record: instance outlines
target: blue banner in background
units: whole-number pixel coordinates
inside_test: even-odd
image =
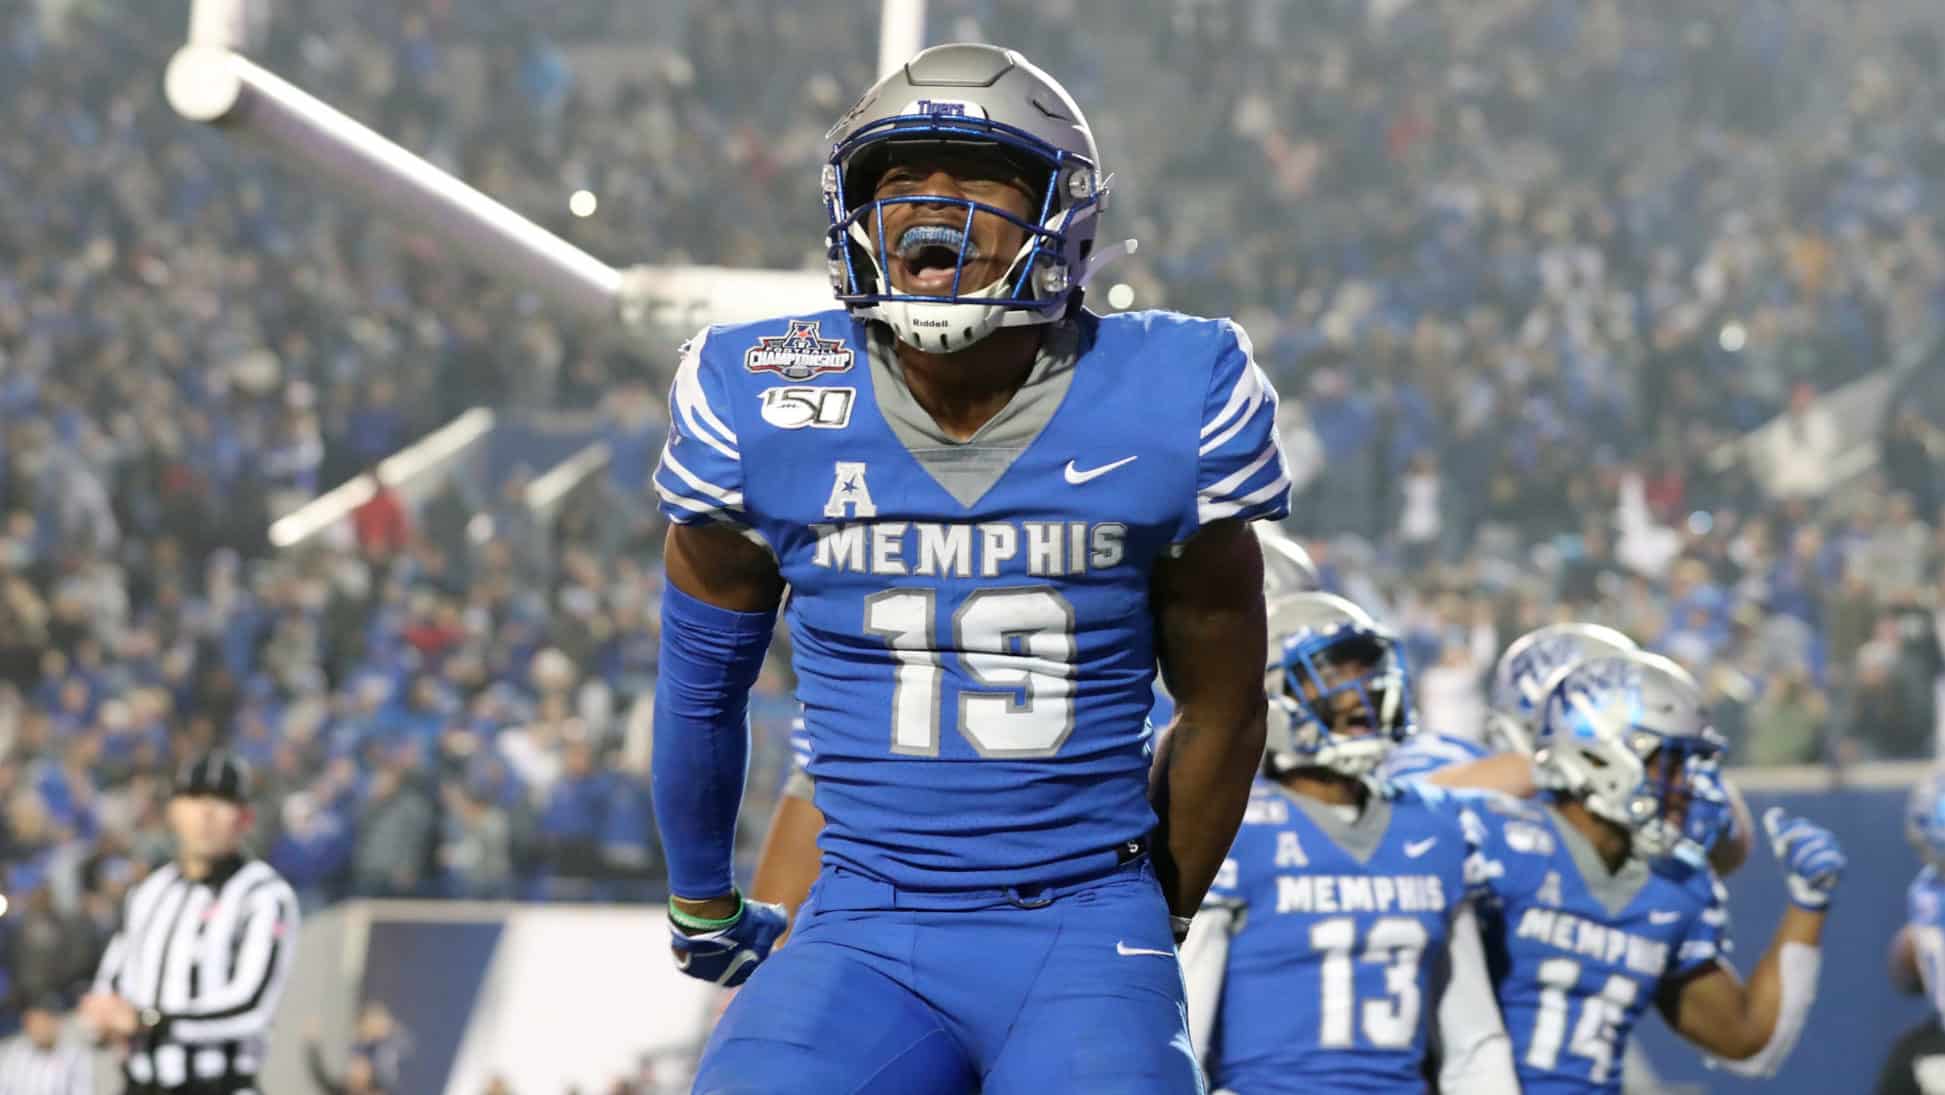
[[[1887,947],[1904,920],[1905,890],[1920,864],[1903,837],[1904,790],[1842,790],[1838,791],[1748,794],[1749,804],[1758,819],[1772,805],[1806,816],[1838,834],[1850,863],[1826,927],[1819,995],[1794,1054],[1778,1077],[1758,1083],[1705,1067],[1698,1053],[1656,1017],[1645,1020],[1638,1031],[1661,1078],[1671,1089],[1713,1092],[1759,1091],[1796,1095],[1868,1093],[1895,1039],[1928,1010],[1920,998],[1897,993],[1888,981]],[[1747,865],[1728,880],[1737,969],[1747,977],[1759,961],[1788,901],[1782,876],[1765,842],[1754,850]]]
[[[401,1065],[397,1091],[433,1095],[444,1090],[504,929],[499,921],[394,921],[379,919],[371,923],[367,941],[361,1002],[381,1001],[404,1025],[408,1048]]]

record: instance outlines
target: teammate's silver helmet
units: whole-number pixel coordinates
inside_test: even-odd
[[[1273,776],[1304,767],[1328,769],[1353,778],[1367,778],[1397,744],[1416,729],[1407,669],[1396,639],[1357,604],[1327,592],[1290,594],[1271,607],[1269,622],[1270,649],[1265,682],[1269,702],[1266,765]],[[1370,733],[1341,738],[1330,730],[1329,699],[1339,692],[1354,692],[1365,707]],[[1333,685],[1324,678],[1325,668],[1336,659],[1348,655],[1371,666],[1356,678]],[[1317,699],[1305,700],[1304,683]]]
[[[1666,856],[1689,844],[1697,862],[1713,837],[1726,802],[1716,764],[1723,740],[1712,731],[1702,689],[1686,670],[1662,655],[1640,652],[1589,657],[1557,673],[1541,701],[1534,752],[1536,778],[1542,787],[1580,799],[1592,813],[1627,830],[1634,855],[1649,859]],[[1672,818],[1668,809],[1678,789],[1685,797],[1684,814]]]
[[[1263,558],[1265,599],[1273,606],[1284,596],[1317,591],[1321,585],[1318,571],[1304,546],[1268,520],[1252,523],[1260,544]]]
[[[1632,653],[1639,648],[1626,634],[1602,625],[1576,622],[1548,625],[1529,632],[1514,641],[1501,656],[1495,668],[1490,697],[1487,730],[1488,743],[1496,750],[1532,754],[1534,725],[1547,685],[1563,670],[1591,657]]]
[[[961,43],[928,48],[874,86],[828,133],[831,150],[821,182],[829,220],[827,259],[836,295],[855,316],[886,322],[901,341],[925,351],[950,352],[970,346],[1000,327],[1048,323],[1062,318],[1084,279],[1108,193],[1093,132],[1066,89],[1015,51],[989,45]],[[992,148],[1016,161],[1040,189],[1038,215],[1025,219],[971,199],[928,196],[872,197],[880,166],[891,144],[938,143]],[[900,242],[884,240],[884,207],[912,202],[963,209],[964,225],[956,235],[957,265],[950,293],[931,295],[897,292],[889,282],[884,256]],[[959,281],[970,258],[971,225],[976,212],[1000,217],[1025,230],[1027,238],[1005,273],[990,285],[961,291]],[[936,233],[951,246],[950,231]]]

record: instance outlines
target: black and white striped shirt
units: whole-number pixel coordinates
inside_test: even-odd
[[[136,1038],[124,1068],[133,1084],[162,1090],[217,1082],[226,1090],[247,1091],[263,1060],[269,1028],[295,952],[299,922],[298,904],[288,884],[266,863],[239,857],[219,862],[205,879],[191,882],[173,863],[158,869],[128,894],[124,924],[105,954],[96,981],[96,990],[115,993],[139,1009],[156,1008],[162,1022]]]
[[[24,1035],[0,1045],[0,1093],[7,1095],[94,1095],[93,1061],[80,1046],[60,1044],[44,1050],[36,1046]]]

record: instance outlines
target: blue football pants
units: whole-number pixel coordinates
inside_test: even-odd
[[[760,967],[726,1010],[703,1054],[693,1092],[700,1095],[1074,1095],[1082,1093],[1202,1095],[1202,1079],[1189,1042],[1183,987],[1164,900],[1145,857],[1094,880],[1063,886],[943,894],[902,891],[827,863],[800,914],[788,943]]]

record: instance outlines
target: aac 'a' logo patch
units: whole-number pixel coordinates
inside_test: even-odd
[[[792,320],[786,335],[758,337],[757,344],[746,352],[746,370],[755,373],[773,372],[791,381],[802,382],[818,376],[849,371],[853,367],[854,355],[842,339],[828,339],[821,337],[819,320]]]

